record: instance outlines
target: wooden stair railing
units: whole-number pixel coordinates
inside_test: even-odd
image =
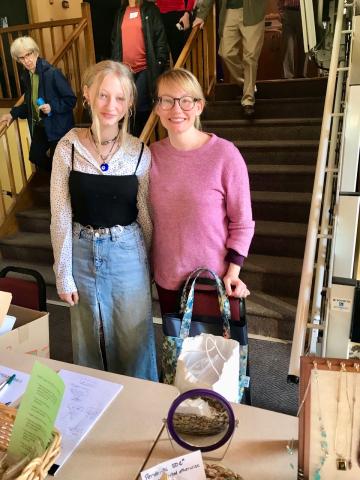
[[[216,79],[216,26],[215,5],[207,17],[202,30],[198,27],[194,28],[191,33],[175,65],[175,68],[183,67],[189,70],[197,77],[206,97],[210,95],[215,85]],[[159,121],[158,116],[152,111],[140,137],[146,144],[166,137],[166,132]]]
[[[2,37],[5,32],[10,42],[14,40],[12,31],[20,32],[18,36],[31,32],[36,33],[40,39],[41,56],[47,58],[43,54],[45,32],[41,33],[43,29],[50,29],[51,44],[50,45],[51,57],[47,57],[51,64],[60,68],[69,81],[78,99],[74,112],[76,120],[80,121],[83,112],[81,85],[81,73],[89,65],[95,63],[95,56],[89,3],[82,2],[81,6],[82,10],[82,18],[18,26],[0,30],[0,56],[4,65],[5,54],[3,49],[4,45]],[[33,168],[28,159],[28,153],[30,141],[28,130],[23,121],[14,121],[8,126],[4,123],[0,124],[0,236],[9,230],[5,225],[14,211],[17,197],[23,193],[34,172]],[[15,103],[15,99],[0,99],[0,108],[8,108],[13,105],[20,105],[23,101],[23,95]],[[63,39],[62,44],[54,54],[54,40],[56,36],[54,31],[55,27],[60,27],[61,35]],[[66,37],[65,27],[71,27],[71,31]],[[17,63],[14,61],[14,70],[18,76]],[[19,83],[19,79],[15,80],[16,87]],[[8,73],[5,69],[5,80]],[[31,35],[37,40],[36,35]],[[9,84],[9,78],[5,83]]]

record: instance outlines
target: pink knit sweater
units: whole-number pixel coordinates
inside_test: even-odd
[[[153,264],[155,280],[161,287],[172,290],[178,289],[191,271],[200,266],[205,266],[213,270],[222,277],[226,272],[228,264],[225,260],[227,249],[231,248],[243,256],[247,256],[254,231],[247,168],[241,155],[232,143],[211,134],[210,140],[200,148],[189,151],[179,151],[172,146],[168,138],[151,145],[152,163],[150,174],[150,199],[154,223],[153,246]]]

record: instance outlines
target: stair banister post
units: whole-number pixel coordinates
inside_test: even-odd
[[[310,319],[313,323],[320,323],[320,313],[322,298],[321,294],[324,284],[324,278],[326,267],[325,265],[328,240],[327,236],[329,233],[330,213],[333,189],[333,181],[335,165],[336,149],[338,138],[338,129],[340,120],[339,116],[333,116],[332,120],[331,137],[329,147],[329,152],[327,164],[327,171],[325,187],[323,198],[322,214],[320,232],[322,236],[319,240],[317,253],[315,278],[314,282],[312,304]],[[337,114],[341,111],[341,105],[344,71],[339,71],[338,76],[334,105],[334,113]],[[325,326],[323,338],[323,348],[326,342],[327,329],[325,321]],[[310,347],[310,353],[316,353],[316,344]],[[329,281],[331,284],[332,267],[329,270]],[[317,329],[314,336],[317,340]],[[334,263],[331,260],[332,256],[330,256],[330,264]],[[334,239],[334,229],[331,233]],[[342,61],[339,65],[343,65]]]
[[[337,14],[330,67],[326,94],[317,161],[309,219],[299,293],[289,368],[289,376],[298,377],[300,372],[300,357],[304,352],[306,329],[308,318],[315,257],[319,222],[326,165],[331,124],[334,95],[336,84],[343,19],[344,0],[339,0]]]
[[[93,33],[92,22],[91,15],[90,4],[86,2],[82,2],[81,5],[82,16],[86,21],[85,36],[85,40],[86,50],[89,62],[89,65],[96,63],[95,52],[94,48]]]

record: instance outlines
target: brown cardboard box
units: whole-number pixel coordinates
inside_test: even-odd
[[[11,300],[11,295],[4,292],[0,292],[0,325],[6,312],[16,318],[15,325],[11,331],[0,336],[0,351],[5,351],[23,353],[27,353],[42,357],[49,358],[49,314],[46,312],[41,312],[13,305],[8,306]]]

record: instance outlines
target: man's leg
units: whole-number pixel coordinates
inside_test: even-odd
[[[303,38],[301,14],[300,10],[294,12],[294,28],[295,32],[297,49],[296,51],[298,55],[296,65],[295,74],[297,77],[301,77],[305,76],[304,68],[305,60],[305,56]]]
[[[286,8],[283,15],[283,41],[284,47],[283,62],[283,70],[284,78],[289,79],[294,78],[295,74],[295,55],[296,35],[293,13],[297,13]]]
[[[241,102],[243,106],[254,105],[255,101],[255,96],[254,96],[258,62],[263,44],[265,27],[265,20],[263,20],[254,26],[244,26],[242,20],[240,25],[243,41],[243,55],[244,77],[244,85],[243,96]]]
[[[242,39],[239,27],[239,21],[242,16],[242,9],[226,9],[224,28],[219,47],[219,54],[223,59],[234,81],[242,87],[244,80],[243,67],[240,56],[240,51]]]

